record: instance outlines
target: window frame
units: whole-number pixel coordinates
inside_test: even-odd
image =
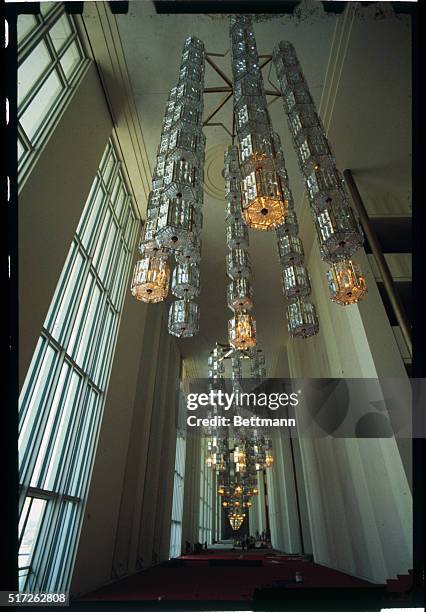
[[[28,572],[21,586],[22,591],[44,591],[67,590],[74,560],[97,444],[108,387],[140,222],[123,167],[112,139],[110,139],[93,182],[59,279],[21,392],[19,413],[20,453],[20,492],[19,505],[20,517],[28,498],[47,500],[46,506],[28,567]],[[83,244],[83,237],[92,215],[97,218],[87,243]],[[85,288],[90,278],[89,291],[79,320],[79,306],[84,302]],[[87,339],[82,356],[79,347],[84,340],[82,333],[87,327],[89,321]],[[79,254],[81,259],[75,279],[73,275],[73,266]],[[98,288],[96,311],[90,316],[92,302]],[[105,182],[104,174],[111,159],[113,170]],[[61,531],[60,520],[67,520],[66,533]],[[105,190],[101,200],[96,200],[99,188]],[[72,346],[70,342],[76,328],[77,342]],[[113,187],[118,176],[120,185],[113,194]],[[99,273],[107,257],[104,275]],[[108,237],[115,223],[113,240]],[[100,255],[96,261],[94,255],[99,246]],[[67,290],[71,285],[71,294],[67,296]],[[37,480],[33,476],[37,465]],[[57,320],[62,321],[56,331]],[[63,310],[65,297],[69,298]]]
[[[67,15],[63,2],[51,7],[45,15],[41,13],[34,16],[38,23],[26,34],[18,46],[17,62],[18,70],[39,44],[44,44],[50,57],[49,63],[29,89],[17,109],[17,152],[18,184],[20,190],[34,165],[39,154],[59,120],[76,90],[91,62],[86,53],[80,38],[77,26],[72,15]],[[44,116],[31,138],[27,135],[24,128],[21,124],[21,119],[49,77],[55,73],[58,77],[61,85],[61,89],[49,111]],[[49,34],[53,27],[64,15],[70,26],[71,34],[59,51],[56,50]],[[67,51],[75,42],[77,46],[80,57],[79,63],[74,69],[71,75],[67,77],[61,64],[61,60]],[[19,144],[23,149],[22,156],[19,155]]]
[[[175,460],[173,484],[173,491],[171,517],[170,537],[169,558],[175,558],[181,556],[182,546],[182,533],[183,511],[184,496],[185,476],[186,442],[185,436],[182,432],[178,432],[176,440]]]

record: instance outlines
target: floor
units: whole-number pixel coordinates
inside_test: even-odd
[[[246,552],[216,546],[198,554],[186,555],[140,572],[122,580],[81,597],[79,601],[220,601],[252,601],[255,589],[275,587],[290,589],[343,588],[371,587],[377,589],[377,585],[368,582],[314,563],[298,556],[285,555],[270,549]],[[303,582],[298,584],[295,580],[296,571],[301,574]]]

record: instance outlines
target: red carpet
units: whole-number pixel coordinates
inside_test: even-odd
[[[271,551],[247,553],[219,551],[210,554],[206,550],[206,554],[182,556],[183,565],[179,566],[180,561],[167,563],[153,567],[81,597],[78,601],[114,601],[161,600],[165,601],[192,600],[215,601],[252,600],[254,588],[278,585],[284,582],[286,588],[298,589],[309,588],[335,588],[378,587],[376,585],[302,559],[293,560],[295,556],[278,554]],[[211,566],[208,562],[213,559],[257,559],[263,561],[260,567]],[[302,573],[303,584],[294,583],[295,571]]]

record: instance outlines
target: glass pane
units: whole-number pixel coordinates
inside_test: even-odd
[[[22,64],[18,67],[18,77],[17,81],[18,87],[18,93],[17,97],[18,103],[18,107],[27,94],[51,62],[51,58],[46,45],[44,41],[41,41],[30,54]]]
[[[63,15],[53,26],[49,31],[49,34],[55,49],[58,53],[61,50],[69,38],[72,34],[72,31],[67,15]]]
[[[102,186],[98,191],[95,198],[89,218],[83,232],[82,238],[82,244],[88,251],[90,255],[93,251],[94,247],[93,235],[95,234],[98,223],[101,218],[102,208],[103,201],[105,196]]]
[[[98,273],[102,281],[105,283],[106,278],[106,274],[110,271],[111,266],[107,264],[111,261],[111,254],[116,243],[119,235],[118,228],[114,219],[112,219],[107,238],[105,246],[103,250],[99,267]]]
[[[40,11],[43,16],[46,16],[56,5],[57,7],[57,2],[51,1],[41,0],[40,5]]]
[[[111,201],[114,203],[117,197],[118,192],[122,182],[121,174],[119,173],[115,179],[111,195]]]
[[[123,186],[122,186],[120,190],[117,198],[114,204],[115,211],[118,219],[120,220],[121,215],[123,210],[123,208],[126,198],[126,192]]]
[[[31,477],[30,486],[37,487],[42,486],[39,482],[42,470],[45,471],[47,466],[44,465],[47,459],[46,455],[49,453],[54,437],[58,416],[60,413],[62,402],[66,392],[69,381],[70,368],[68,364],[64,361],[56,388],[53,400],[51,404],[48,418],[43,428],[43,435],[40,446],[34,450],[37,454],[36,462]],[[44,406],[45,411],[49,410],[48,406]]]
[[[25,151],[25,150],[20,141],[18,139],[17,144],[17,149],[18,163],[21,158]]]
[[[67,484],[65,488],[66,493],[78,497],[82,497],[84,493],[83,489],[85,480],[85,475],[90,467],[94,450],[94,440],[96,436],[97,429],[96,425],[99,417],[100,395],[89,387],[84,403],[83,409],[80,414],[80,421],[78,429],[78,434],[75,440],[72,459],[68,473]]]
[[[108,159],[111,152],[112,152],[114,155],[112,146],[108,143],[108,144],[103,154],[99,167],[100,168],[102,172],[107,160]]]
[[[130,213],[127,222],[125,230],[125,239],[128,246],[131,246],[131,237],[133,233],[135,218],[133,211],[130,208]]]
[[[80,336],[80,329],[84,320],[85,313],[87,309],[88,302],[94,280],[93,275],[89,273],[85,283],[83,292],[80,298],[80,302],[70,338],[68,344],[67,353],[74,358],[74,357]]]
[[[26,522],[24,534],[22,535],[22,539],[19,551],[19,567],[25,567],[30,565],[33,554],[45,511],[47,504],[46,500],[35,498],[29,498],[33,501],[29,507],[28,519]]]
[[[27,497],[24,502],[24,505],[21,513],[19,519],[19,524],[18,531],[21,535],[24,527],[28,512],[31,501],[31,497]]]
[[[23,41],[32,30],[36,27],[38,23],[36,17],[33,15],[29,15],[19,14],[17,21],[17,35],[18,45]]]
[[[74,41],[66,51],[60,61],[62,67],[64,71],[66,77],[69,81],[75,70],[79,64],[81,59],[81,54],[78,45]]]
[[[112,250],[111,257],[108,264],[108,268],[106,272],[105,279],[104,283],[109,296],[111,296],[112,287],[116,277],[117,269],[119,261],[122,248],[122,243],[120,237],[120,232],[119,228],[117,228],[117,233],[112,246]],[[115,223],[114,222],[114,226],[117,227]]]
[[[97,269],[99,262],[100,257],[105,247],[104,243],[106,235],[111,219],[111,213],[108,207],[105,212],[104,218],[102,224],[101,230],[97,241],[96,248],[93,258],[93,264],[96,270]]]
[[[82,368],[86,369],[87,358],[91,344],[90,339],[94,337],[99,319],[101,300],[101,291],[98,284],[94,284],[90,299],[90,305],[85,315],[83,328],[80,333],[80,339],[78,351],[75,359],[78,366]]]
[[[57,476],[58,470],[65,457],[65,450],[67,442],[70,438],[71,428],[77,412],[77,407],[76,402],[81,381],[81,376],[74,371],[71,375],[71,380],[67,392],[66,397],[61,403],[62,405],[59,425],[57,426],[54,445],[50,458],[48,471],[44,479],[43,489],[54,490],[55,486],[55,480]]]
[[[121,243],[120,255],[118,264],[117,268],[115,272],[114,282],[110,296],[113,304],[117,309],[119,300],[120,293],[119,293],[121,285],[122,285],[121,281],[123,277],[123,269],[126,262],[126,253],[124,248]]]
[[[106,366],[112,357],[108,353],[109,347],[111,346],[111,342],[114,329],[115,314],[110,307],[106,306],[106,314],[101,328],[102,330],[102,334],[95,361],[95,369],[93,378],[95,383],[103,390],[103,386],[106,372]]]
[[[57,100],[62,89],[62,85],[56,72],[53,72],[48,78],[32,101],[28,108],[22,116],[20,121],[29,138],[32,139],[34,135],[43,122],[53,109],[54,105]]]
[[[72,536],[75,532],[76,522],[79,516],[80,505],[69,501],[63,501],[61,507],[55,532],[53,552],[49,569],[49,591],[61,591],[65,590],[65,586],[63,576],[70,561],[70,548],[73,542]]]
[[[47,346],[40,368],[35,379],[31,380],[28,390],[25,394],[25,403],[22,405],[20,419],[19,451],[21,464],[23,464],[25,459],[22,455],[29,451],[29,440],[34,427],[41,418],[41,408],[44,404],[53,378],[53,373],[56,363],[57,352],[51,346]],[[40,344],[44,347],[44,342]]]
[[[116,162],[115,156],[113,152],[114,151],[111,151],[106,164],[105,168],[102,172],[102,177],[105,183],[105,185],[108,185]]]
[[[87,219],[90,214],[91,210],[90,204],[95,196],[98,184],[98,179],[97,176],[92,184],[88,197],[86,199],[86,203],[81,217],[77,229],[76,234],[81,237],[85,224]]]
[[[55,316],[47,327],[53,337],[57,340],[61,338],[72,323],[71,314],[71,310],[75,300],[83,274],[85,262],[80,252],[77,252],[70,262],[70,264],[67,268],[65,277],[66,281],[66,286],[60,285],[61,289],[62,298],[60,302],[57,306],[55,300]]]

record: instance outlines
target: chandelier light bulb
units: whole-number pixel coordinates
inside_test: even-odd
[[[166,259],[158,257],[145,257],[136,262],[131,285],[131,293],[136,299],[147,303],[157,303],[165,300],[168,294],[170,275],[170,269]]]
[[[247,349],[256,345],[257,342],[256,337],[256,322],[253,316],[247,313],[235,313],[234,317],[228,321],[228,329],[229,341],[232,347],[236,349],[243,350]]]
[[[328,272],[329,287],[331,295],[331,300],[342,305],[350,305],[358,302],[364,297],[367,292],[367,288],[365,278],[361,273],[360,267],[351,260],[342,260],[333,264]]]

